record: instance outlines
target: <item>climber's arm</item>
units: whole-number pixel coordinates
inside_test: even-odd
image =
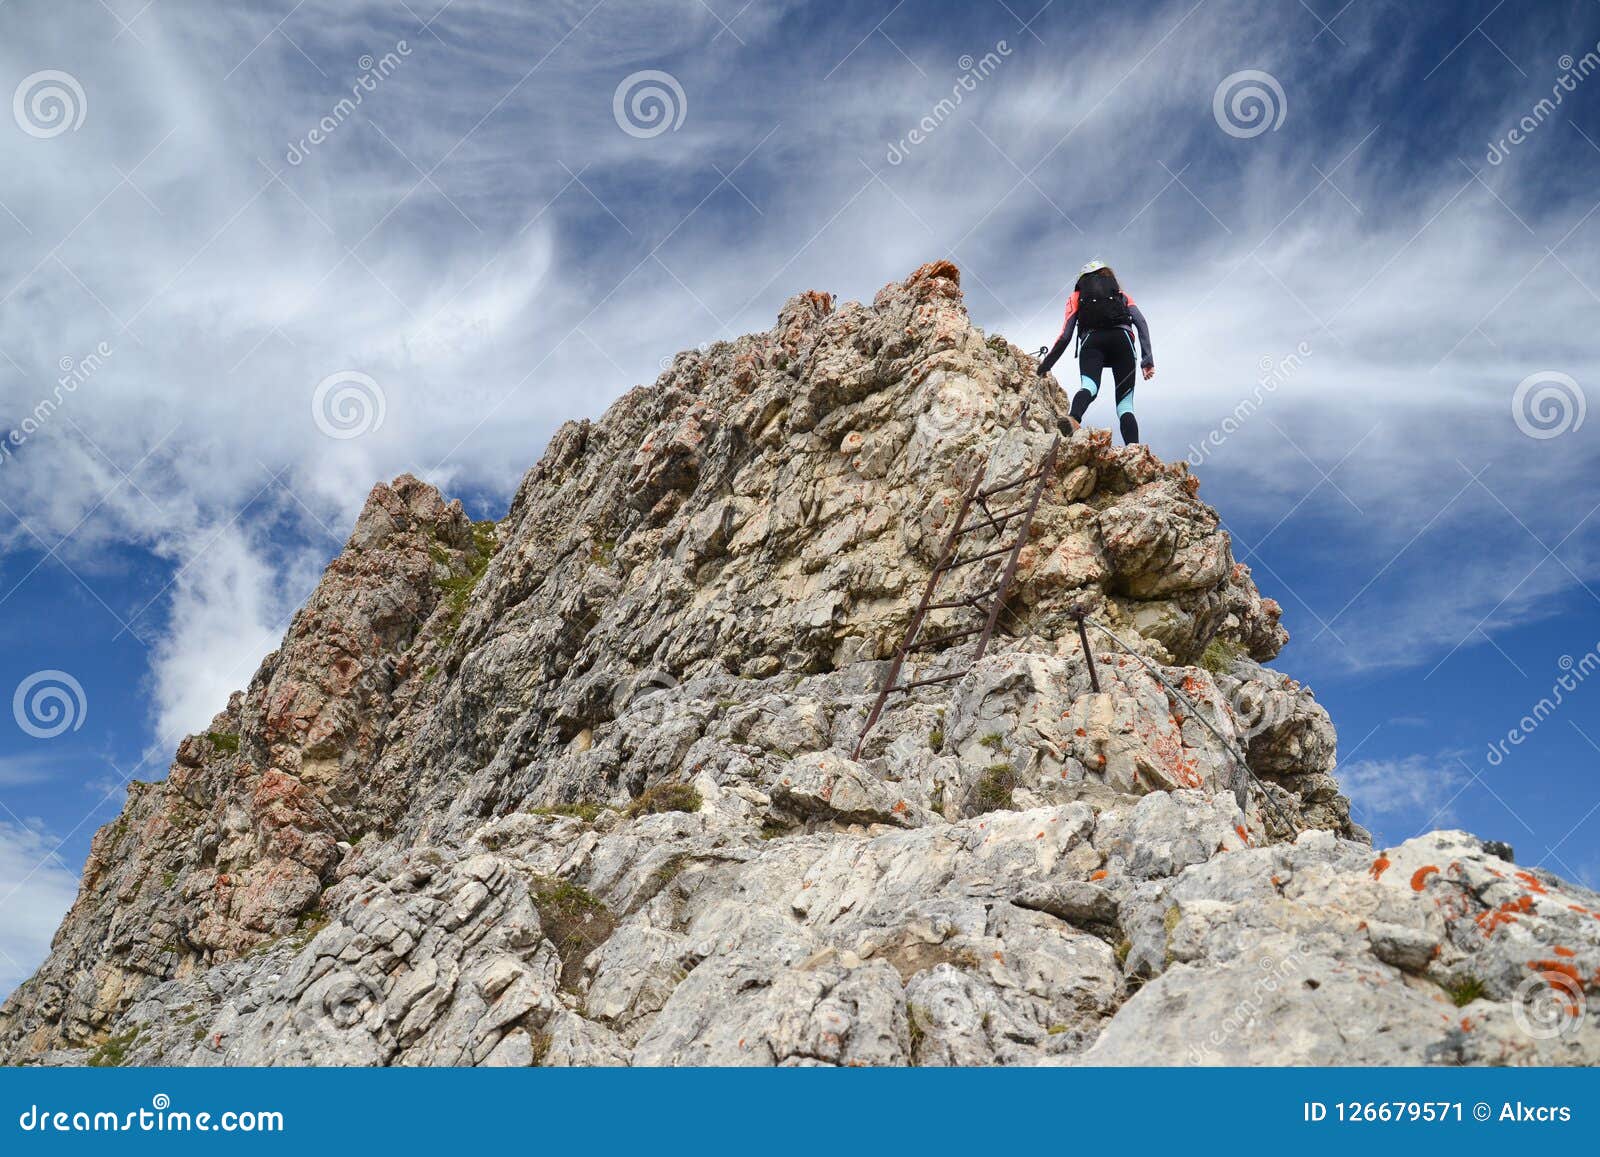
[[[1145,376],[1149,377],[1154,367],[1154,361],[1149,329],[1147,322],[1141,310],[1130,301],[1129,308],[1138,334],[1141,352],[1141,366],[1146,372]]]
[[[1038,375],[1043,376],[1048,374],[1053,366],[1063,354],[1071,342],[1076,323],[1076,311],[1072,310],[1067,315],[1065,323],[1060,335],[1046,356],[1041,362],[1038,368]]]

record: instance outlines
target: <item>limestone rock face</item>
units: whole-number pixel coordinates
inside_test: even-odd
[[[84,1063],[105,1045],[132,1063],[505,1065],[1600,1062],[1595,1030],[1574,1017],[1600,971],[1600,897],[1510,864],[1464,833],[1435,833],[1376,854],[1338,791],[1333,724],[1307,688],[1267,666],[1287,640],[1277,603],[1261,595],[1188,469],[1088,429],[1062,442],[988,656],[970,665],[970,640],[919,656],[914,675],[960,674],[893,700],[857,757],[854,744],[974,471],[1008,482],[1044,459],[1066,399],[1021,350],[970,325],[953,265],[937,262],[861,304],[807,292],[789,301],[772,330],[679,355],[656,383],[557,433],[498,524],[471,524],[457,505],[410,476],[374,489],[351,537],[278,649],[205,733],[185,739],[164,782],[134,786],[122,816],[97,834],[79,895],[44,966],[0,1008],[0,1057],[14,1063]],[[1086,611],[1136,653],[1095,633],[1096,693],[1072,621]],[[993,578],[975,567],[940,595],[978,594]],[[971,611],[937,611],[930,635],[970,626]]]

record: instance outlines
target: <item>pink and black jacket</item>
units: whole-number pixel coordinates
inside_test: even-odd
[[[1059,337],[1039,366],[1038,371],[1041,375],[1049,372],[1072,340],[1078,319],[1079,293],[1075,289],[1066,306],[1064,325]],[[1147,321],[1130,295],[1122,293],[1133,320],[1131,326],[1116,327],[1128,331],[1137,330],[1141,365],[1146,368],[1153,366],[1153,352]],[[1079,333],[1080,341],[1086,335]]]

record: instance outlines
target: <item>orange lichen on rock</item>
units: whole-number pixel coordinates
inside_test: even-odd
[[[1186,749],[1183,744],[1181,735],[1176,732],[1156,732],[1152,730],[1142,733],[1142,737],[1160,762],[1169,779],[1185,788],[1197,788],[1203,785],[1204,779],[1198,768],[1197,758],[1185,757]]]
[[[1523,895],[1516,900],[1504,903],[1493,909],[1481,913],[1475,918],[1475,922],[1485,937],[1491,936],[1497,927],[1508,924],[1515,923],[1519,914],[1526,914],[1533,909],[1533,901],[1531,896]]]
[[[1413,875],[1410,882],[1412,890],[1420,893],[1425,889],[1428,877],[1439,872],[1439,868],[1435,865],[1425,865],[1417,870]]]
[[[926,301],[935,296],[954,298],[960,298],[960,270],[948,260],[938,260],[921,266],[910,275],[905,284],[919,300]],[[881,300],[894,286],[886,286],[878,296]]]
[[[1569,1011],[1575,1014],[1579,1011],[1579,1001],[1585,986],[1584,978],[1573,965],[1561,960],[1533,960],[1526,963],[1527,968],[1542,973],[1547,983],[1565,998]],[[1552,976],[1564,977],[1566,982],[1552,980]]]
[[[1378,881],[1391,865],[1390,859],[1381,852],[1371,865],[1370,872],[1371,878]]]
[[[1515,872],[1515,878],[1521,882],[1529,891],[1539,894],[1546,894],[1546,889],[1531,873],[1524,871]]]

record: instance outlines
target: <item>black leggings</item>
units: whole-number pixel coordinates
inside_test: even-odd
[[[1079,352],[1080,388],[1073,400],[1071,414],[1075,420],[1081,421],[1088,407],[1098,394],[1103,369],[1109,366],[1113,372],[1116,405],[1124,444],[1136,444],[1139,440],[1138,424],[1133,411],[1137,361],[1133,337],[1129,331],[1121,328],[1107,328],[1092,331],[1082,339]]]

